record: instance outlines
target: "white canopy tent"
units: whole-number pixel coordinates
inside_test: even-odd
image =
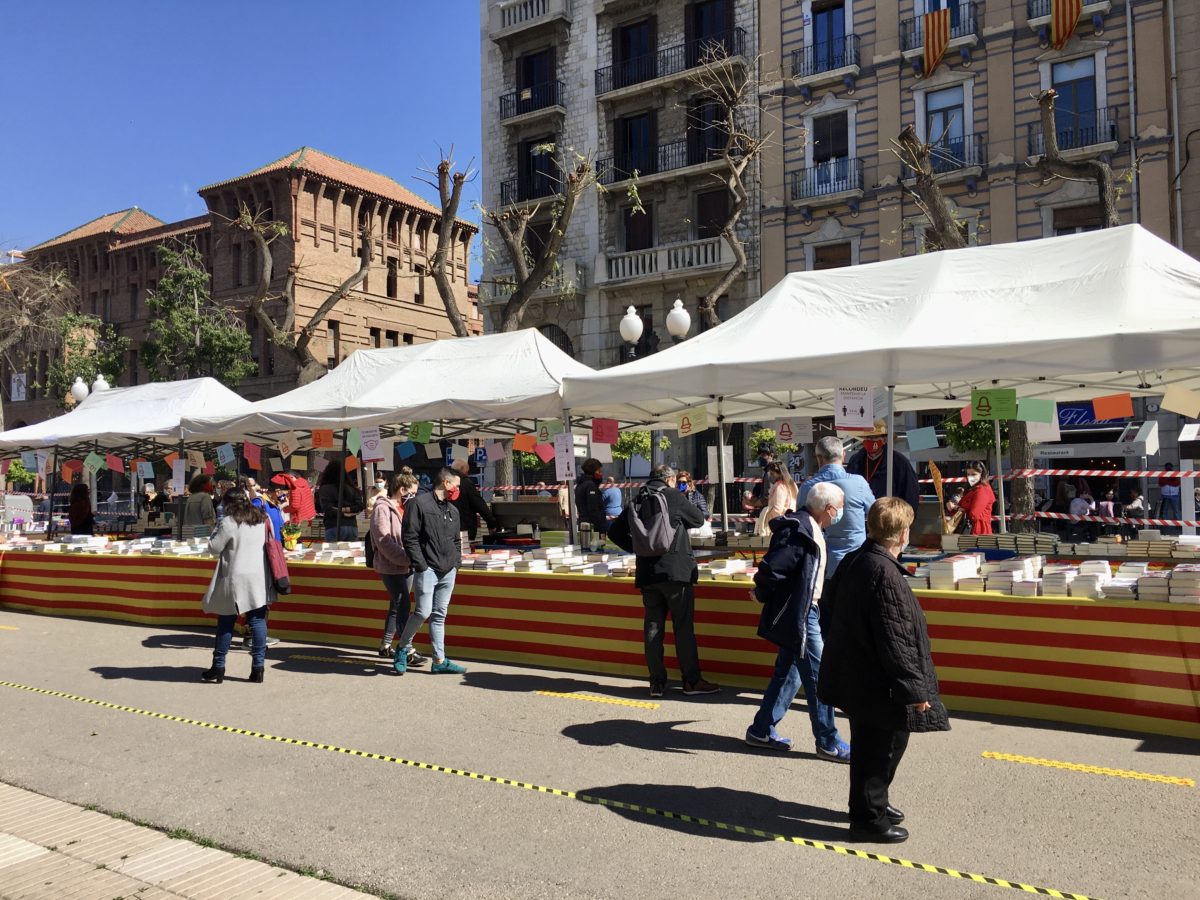
[[[210,416],[225,415],[249,406],[249,402],[210,377],[171,382],[154,383],[94,392],[70,411],[53,419],[0,433],[0,450],[26,450],[56,447],[63,449],[83,445],[112,449],[145,441],[175,446],[182,440],[181,421],[184,415]]]
[[[973,247],[831,270],[790,274],[754,304],[722,325],[658,354],[605,371],[564,380],[564,404],[575,413],[657,421],[670,428],[682,412],[704,407],[719,421],[759,421],[788,411],[795,415],[830,415],[833,389],[840,386],[888,386],[893,409],[957,407],[970,402],[971,387],[1015,388],[1019,396],[1082,400],[1111,393],[1162,394],[1171,385],[1200,388],[1197,354],[1200,338],[1200,263],[1136,224],[1113,229],[1028,242]]]
[[[183,421],[187,439],[224,440],[282,435],[289,431],[347,428],[421,421],[452,422],[459,433],[502,434],[520,430],[519,420],[562,418],[563,408],[560,392],[563,377],[592,375],[593,370],[570,357],[534,328],[517,332],[438,341],[396,348],[358,350],[319,380],[228,414],[195,415]]]

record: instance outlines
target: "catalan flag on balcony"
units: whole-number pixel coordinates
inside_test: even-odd
[[[948,7],[927,13],[923,18],[924,45],[923,52],[923,73],[926,78],[935,71],[942,60],[951,37],[951,11]]]
[[[1073,34],[1081,15],[1084,0],[1051,0],[1051,43],[1054,49],[1059,50],[1063,49]]]

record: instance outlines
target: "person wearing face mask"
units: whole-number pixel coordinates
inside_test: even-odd
[[[579,523],[590,523],[599,535],[605,534],[608,528],[608,520],[605,510],[604,498],[600,486],[603,480],[603,465],[598,459],[590,458],[584,462],[575,486],[575,501]]]
[[[686,499],[699,510],[706,521],[710,518],[710,511],[703,492],[696,488],[690,472],[681,469],[677,474],[677,482],[678,490],[683,493]]]
[[[969,527],[969,533],[976,535],[993,534],[992,521],[993,509],[996,499],[994,492],[987,482],[987,467],[982,461],[972,461],[967,464],[965,473],[968,487],[959,504],[965,522]]]
[[[892,471],[892,496],[905,500],[914,510],[918,508],[920,496],[917,475],[912,465],[905,456],[893,449],[890,460],[887,456],[887,443],[888,425],[884,419],[876,419],[872,431],[861,435],[862,448],[852,456],[846,465],[847,472],[865,477],[875,498],[888,496],[887,481],[889,465]]]
[[[406,504],[403,517],[402,542],[413,572],[415,606],[404,627],[393,663],[395,673],[403,675],[408,669],[406,648],[427,618],[433,657],[432,674],[464,674],[466,669],[445,656],[444,637],[445,622],[455,582],[457,568],[461,564],[460,521],[455,501],[460,497],[460,475],[451,468],[442,468],[433,481],[431,491],[417,496]]]
[[[462,459],[453,461],[451,467],[460,477],[460,491],[454,505],[458,510],[463,529],[467,531],[469,540],[474,541],[477,535],[479,519],[482,518],[491,532],[499,528],[498,520],[482,497],[474,481],[469,475],[469,461]]]
[[[844,515],[845,495],[840,487],[827,481],[815,484],[808,492],[804,506],[798,511],[789,511],[772,522],[772,542],[755,575],[754,597],[764,605],[757,634],[779,647],[773,674],[754,719],[744,737],[749,746],[778,751],[791,751],[794,742],[775,731],[803,684],[818,756],[841,763],[851,761],[851,748],[838,734],[833,707],[818,701],[816,685],[823,647],[819,607],[826,589],[825,572],[829,558],[823,531],[839,523]]]
[[[417,494],[418,481],[412,474],[399,473],[392,476],[384,495],[378,498],[372,513],[370,532],[374,552],[373,567],[380,577],[389,597],[389,604],[379,651],[380,657],[393,658],[396,654],[391,647],[397,631],[403,631],[409,618],[410,594],[412,583],[411,562],[402,542],[404,511],[409,500]],[[427,659],[414,650],[410,642],[400,647],[405,653],[407,667],[419,666]]]
[[[850,762],[849,793],[850,840],[896,844],[907,839],[908,831],[899,825],[906,816],[890,803],[889,791],[912,731],[945,731],[950,727],[941,702],[925,616],[898,560],[908,542],[915,512],[905,501],[885,496],[873,505],[868,516],[868,539],[862,548],[845,557],[823,601],[827,616],[826,644],[817,684],[820,700],[847,713],[854,749]]]

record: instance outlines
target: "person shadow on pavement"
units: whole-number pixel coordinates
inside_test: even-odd
[[[173,682],[178,683],[191,682],[200,683],[199,676],[202,667],[196,665],[188,666],[163,666],[124,667],[114,666],[101,666],[90,668],[92,672],[107,680],[124,679],[157,682]]]
[[[582,745],[599,747],[620,746],[650,751],[670,753],[700,753],[715,752],[741,753],[763,756],[765,751],[747,746],[741,737],[687,730],[685,726],[694,724],[696,720],[685,720],[650,722],[631,719],[608,719],[589,723],[582,723],[568,726],[561,731],[562,735]],[[817,759],[816,754],[793,750],[785,755],[793,759]],[[784,754],[772,753],[776,758]]]
[[[543,675],[527,672],[469,671],[464,677],[464,682],[467,686],[496,691],[530,693],[541,691],[556,693],[583,693],[628,700],[651,702],[644,684],[630,685],[614,685],[588,681],[583,678]],[[707,702],[760,704],[758,696],[742,697],[732,689],[727,689],[723,694],[698,698],[685,698],[677,691],[668,692],[669,698],[684,700],[690,703]]]
[[[697,836],[718,837],[737,842],[758,842],[775,840],[776,836],[795,837],[824,842],[845,841],[847,816],[845,812],[782,799],[754,792],[722,787],[697,787],[688,785],[634,784],[627,783],[576,790],[576,798],[582,802],[594,803],[631,820]],[[734,830],[738,827],[763,832],[757,834]]]

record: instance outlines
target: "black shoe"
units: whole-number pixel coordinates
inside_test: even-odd
[[[415,650],[407,654],[407,666],[410,668],[422,666],[430,660]]]
[[[252,667],[248,681],[254,683],[263,683],[264,679],[264,667]]]
[[[851,825],[849,832],[849,840],[853,842],[876,843],[885,843],[889,844],[902,843],[908,839],[909,833],[905,828],[897,825],[891,825],[886,829],[882,830]]]
[[[390,643],[386,644],[381,644],[378,651],[379,658],[391,659],[395,656]]]
[[[213,667],[201,673],[201,680],[205,682],[214,682],[218,684],[222,683],[225,672],[224,668]]]
[[[666,686],[665,682],[651,681],[649,693],[652,698],[659,698],[663,697]]]
[[[893,825],[897,825],[903,822],[905,819],[905,814],[893,806],[888,805],[885,812],[886,816]]]

